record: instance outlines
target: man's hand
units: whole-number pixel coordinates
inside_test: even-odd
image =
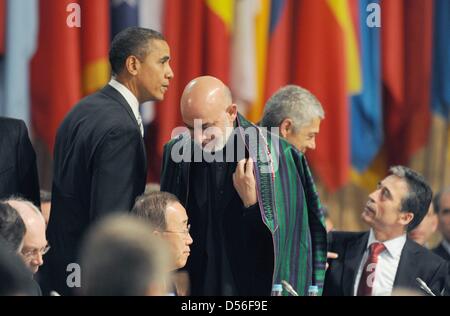
[[[327,259],[336,259],[338,258],[338,254],[333,252],[327,252]],[[327,261],[326,265],[326,269],[328,269],[329,265]]]
[[[239,161],[237,165],[235,173],[233,175],[233,183],[234,187],[238,193],[245,207],[247,208],[257,203],[256,184],[255,177],[253,171],[253,161],[250,157],[248,160],[244,159]]]

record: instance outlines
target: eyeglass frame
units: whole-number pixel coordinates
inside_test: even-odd
[[[187,235],[186,236],[190,234],[191,224],[188,224],[187,226],[187,230],[183,231],[171,231],[165,230],[160,232],[170,233],[174,233],[181,234]]]
[[[44,256],[50,249],[51,248],[49,244],[46,245],[46,246],[40,249],[35,249],[25,252],[27,253],[21,252],[21,253],[25,258],[30,259],[34,258],[39,254],[42,256]]]

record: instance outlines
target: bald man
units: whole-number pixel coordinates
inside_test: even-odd
[[[39,209],[29,201],[21,199],[10,199],[5,202],[17,210],[25,224],[26,232],[24,238],[23,247],[21,253],[27,266],[29,267],[33,274],[37,273],[40,267],[43,263],[43,257],[49,249],[45,233],[46,229],[46,225],[45,220]]]
[[[191,295],[270,295],[273,284],[280,284],[283,279],[289,282],[300,295],[306,294],[310,285],[318,285],[321,292],[325,267],[326,241],[326,232],[318,198],[305,158],[286,141],[259,128],[248,121],[237,112],[237,105],[233,103],[229,88],[216,78],[205,76],[194,79],[186,86],[181,99],[181,112],[187,131],[165,145],[161,183],[161,190],[175,194],[186,208],[190,221],[192,238],[196,241],[191,247],[191,254],[185,267],[191,276]]]

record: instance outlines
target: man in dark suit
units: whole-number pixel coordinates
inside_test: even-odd
[[[109,84],[99,91],[81,100],[65,118],[57,133],[54,154],[54,175],[52,191],[52,204],[48,230],[48,239],[52,249],[48,255],[46,264],[42,269],[45,276],[45,290],[57,290],[62,294],[72,294],[66,283],[68,263],[77,263],[77,252],[84,233],[91,223],[102,216],[116,211],[128,212],[132,207],[136,197],[144,192],[146,180],[146,158],[143,140],[143,128],[138,105],[149,100],[163,100],[173,74],[169,64],[170,56],[169,46],[160,33],[148,29],[133,27],[120,32],[113,40],[109,55],[113,76]]]
[[[442,234],[443,239],[441,243],[433,251],[447,261],[450,261],[450,187],[448,187],[436,195],[434,199],[434,206],[435,210],[438,215],[438,223],[439,230]]]
[[[407,237],[407,232],[415,228],[427,213],[433,192],[422,177],[411,169],[400,166],[390,168],[390,175],[381,181],[377,189],[371,193],[362,214],[362,218],[371,228],[369,232],[332,232],[331,237],[331,251],[338,253],[340,257],[331,261],[325,277],[324,295],[335,296],[372,296],[391,295],[393,288],[405,288],[420,291],[416,278],[421,278],[437,296],[444,290],[448,269],[447,263],[429,250],[419,245]]]
[[[23,121],[9,118],[0,117],[0,199],[4,199],[14,195],[23,197],[33,202],[36,206],[40,207],[40,196],[38,175],[36,163],[36,155],[28,135],[27,127]]]

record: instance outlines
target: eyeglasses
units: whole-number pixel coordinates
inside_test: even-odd
[[[175,233],[188,235],[190,232],[191,225],[189,224],[188,224],[186,229],[183,231],[164,231],[162,232],[169,233]]]
[[[28,259],[34,258],[40,254],[42,256],[44,256],[50,249],[50,245],[48,245],[40,249],[34,249],[29,251],[23,252],[22,253],[23,256]]]

